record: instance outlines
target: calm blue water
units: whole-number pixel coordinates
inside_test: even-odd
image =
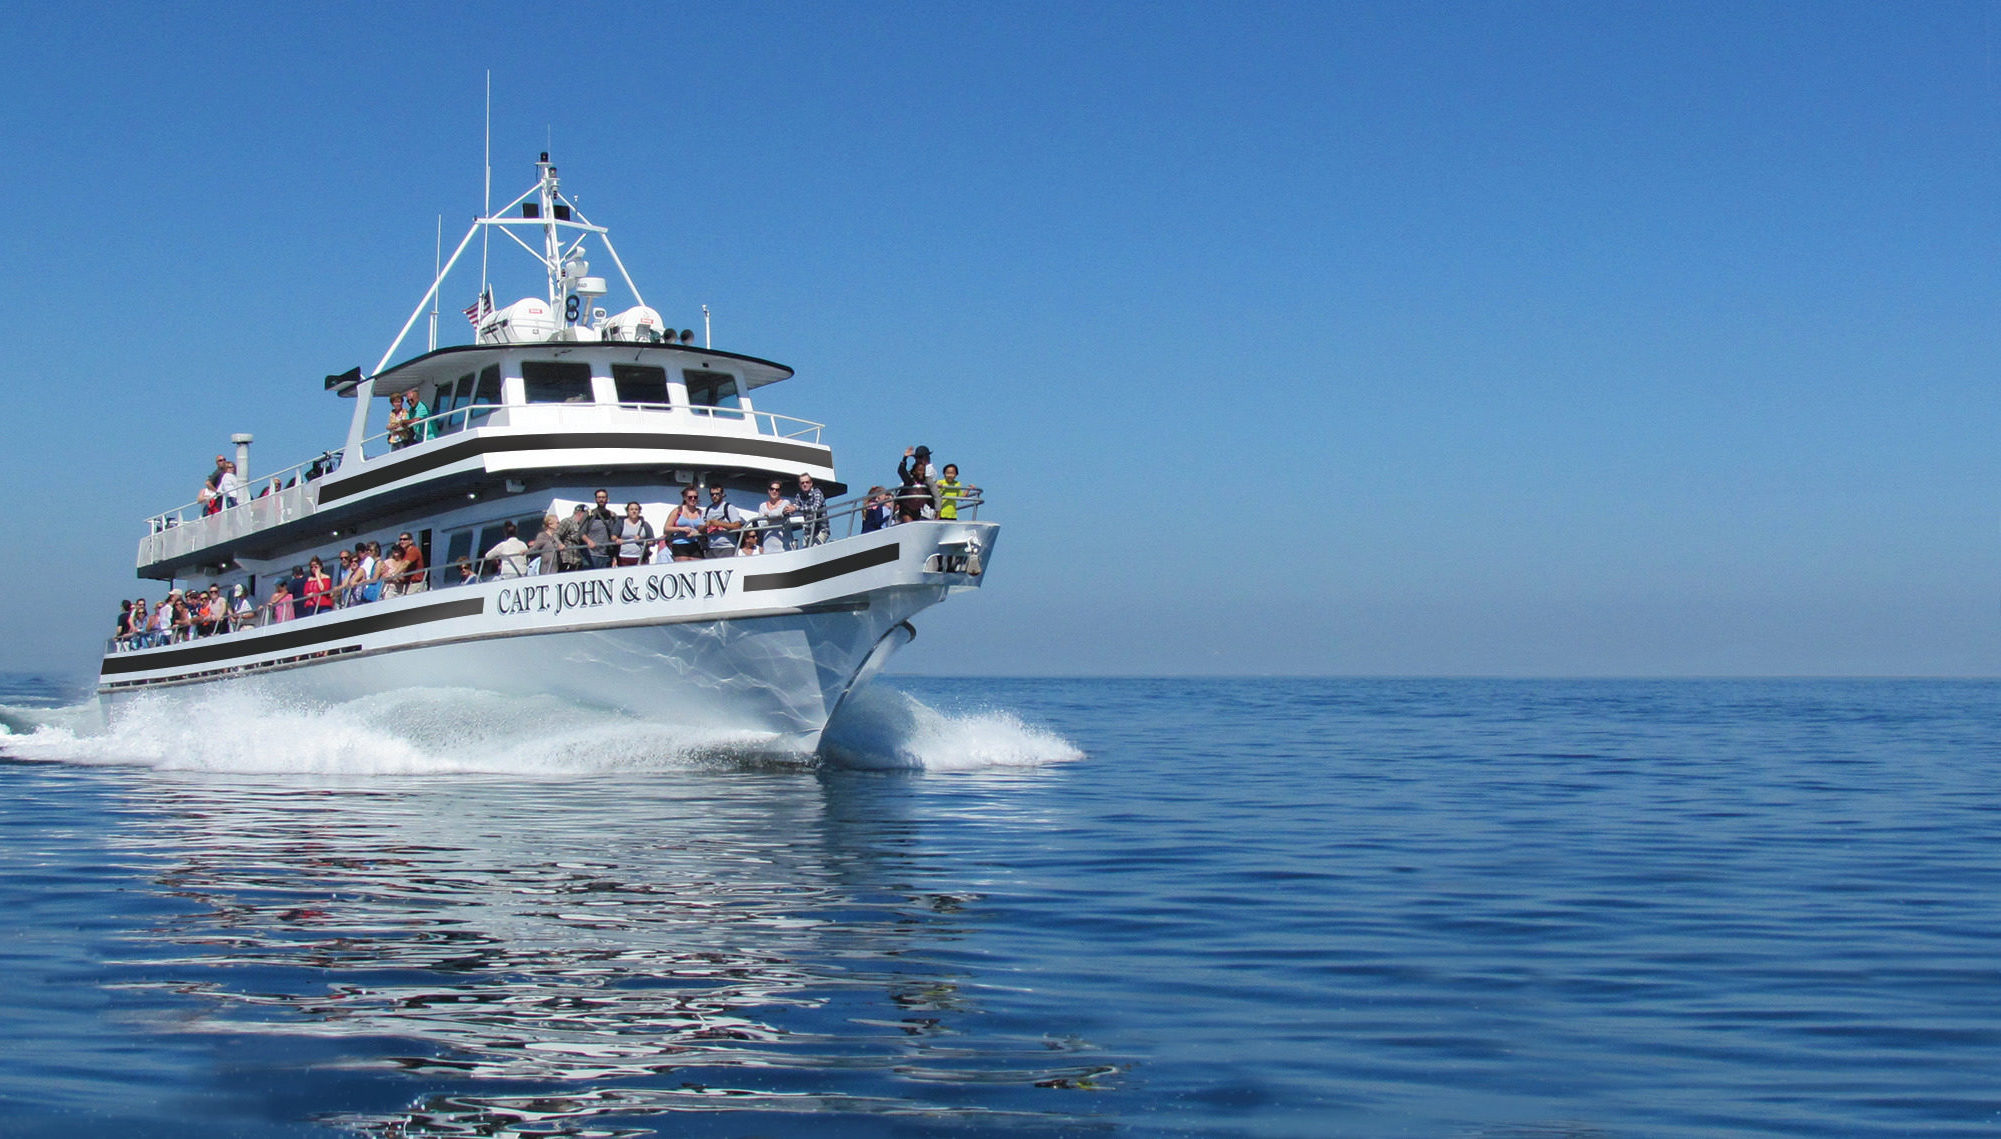
[[[1511,682],[1364,680],[903,681],[877,701],[855,747],[911,771],[816,770],[734,760],[725,749],[607,743],[551,708],[499,730],[449,699],[279,715],[242,704],[153,709],[106,732],[57,713],[25,712],[39,686],[15,682],[0,812],[0,1130],[10,1135],[1086,1135],[1431,1136],[1994,1135],[2001,1127],[2001,684],[1978,682]],[[311,764],[312,775],[272,774],[279,761]]]

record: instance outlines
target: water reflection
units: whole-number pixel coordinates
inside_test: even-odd
[[[115,841],[160,864],[159,887],[190,905],[139,937],[134,954],[149,980],[129,985],[195,999],[193,1015],[174,1028],[243,1042],[316,1041],[305,1064],[342,1069],[372,1073],[397,1110],[351,1112],[327,1121],[374,1135],[629,1134],[618,1127],[660,1112],[817,1112],[968,1119],[1032,1128],[1078,1126],[1084,1119],[1052,1108],[1048,1089],[1106,1087],[1116,1067],[1057,1025],[1001,1028],[983,1021],[982,983],[955,960],[977,932],[979,893],[935,888],[922,830],[900,806],[908,782],[871,776],[734,770],[595,780],[589,787],[458,777],[369,782],[356,786],[154,775]]]

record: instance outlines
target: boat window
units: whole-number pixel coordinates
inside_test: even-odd
[[[499,365],[495,364],[485,368],[479,373],[477,382],[473,390],[471,403],[483,409],[470,412],[466,418],[467,425],[471,426],[484,421],[492,412],[486,409],[501,404],[501,381]]]
[[[505,539],[504,521],[498,520],[484,524],[478,531],[478,536],[473,548],[476,556],[482,556]],[[524,542],[533,534],[517,534]]]
[[[473,543],[474,533],[468,529],[451,534],[448,543],[445,561],[447,567],[455,565],[460,558],[469,558]],[[451,583],[456,585],[456,578],[452,578]]]
[[[525,361],[521,367],[527,403],[565,403],[588,402],[592,401],[591,370],[586,362]]]
[[[686,369],[684,375],[690,402],[698,411],[704,408],[735,408],[739,405],[736,379],[732,374],[691,369]]]
[[[666,372],[662,367],[613,363],[611,369],[619,404],[648,404],[665,405],[669,403]]]
[[[460,418],[451,414],[467,400],[474,375],[469,373],[462,376],[454,383],[440,383],[437,390],[433,414],[441,418],[434,419],[434,430],[438,435],[458,430],[462,425]]]

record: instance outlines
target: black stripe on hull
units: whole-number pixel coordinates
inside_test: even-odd
[[[232,637],[170,652],[114,654],[106,657],[101,666],[100,676],[191,666],[340,641],[362,635],[484,613],[485,597],[474,597],[407,609],[399,612],[363,615],[325,626],[296,629],[246,642]]]
[[[900,557],[900,543],[890,543],[883,546],[792,571],[761,574],[746,574],[742,581],[745,592],[792,588],[813,584],[850,573],[897,561]]]

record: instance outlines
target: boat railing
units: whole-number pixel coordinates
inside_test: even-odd
[[[824,425],[817,422],[769,412],[722,406],[622,402],[614,406],[622,409],[655,412],[671,412],[722,422],[735,421],[748,425],[754,434],[818,444]]]
[[[469,559],[408,573],[386,574],[371,582],[356,581],[351,570],[344,578],[330,578],[329,589],[284,601],[249,604],[242,612],[223,612],[205,623],[192,620],[163,632],[123,634],[106,639],[106,654],[152,648],[304,619],[397,596],[404,596],[465,584],[541,574],[540,560],[523,554],[494,556],[491,550],[476,563]],[[841,541],[881,527],[869,527],[870,496],[865,495],[829,502],[822,524],[797,511],[780,518],[753,517],[730,535],[741,556],[759,556],[772,538],[786,550]],[[713,558],[706,550],[710,535],[702,535],[704,554],[701,558],[676,557],[671,537],[661,533],[647,545],[641,565]],[[975,520],[983,499],[975,493],[949,500],[957,520]],[[557,547],[576,554],[580,569],[591,568],[588,549],[579,543]],[[217,603],[227,608],[228,596]]]
[[[435,413],[365,437],[361,441],[359,454],[363,460],[373,459],[484,425],[506,410],[504,404],[476,403]]]
[[[258,478],[259,490],[241,489],[233,502],[208,495],[147,518],[147,534],[140,544],[139,565],[155,564],[311,514],[317,507],[316,482],[339,467],[344,448],[323,452],[319,457]],[[481,403],[450,409],[362,439],[360,454],[365,461],[414,447],[485,424],[497,414],[510,410],[502,405]],[[818,443],[824,424],[770,412],[654,403],[623,403],[614,405],[577,405],[577,410],[671,412],[711,420],[740,422],[748,434]],[[564,407],[570,405],[540,404],[528,407]]]
[[[212,495],[147,518],[147,532],[139,547],[139,565],[151,564],[306,516],[316,509],[318,481],[339,463],[340,451],[336,450],[257,479],[261,489],[242,488],[233,500]]]
[[[534,403],[523,405],[478,404],[439,413],[364,438],[361,444],[361,458],[371,460],[477,426],[500,414],[503,421],[544,412],[565,413],[570,426],[587,423],[594,417],[615,422],[621,413],[632,412],[677,414],[720,423],[740,424],[744,434],[818,443],[824,424],[774,413],[736,408],[637,402],[604,404],[581,401],[573,403]]]

